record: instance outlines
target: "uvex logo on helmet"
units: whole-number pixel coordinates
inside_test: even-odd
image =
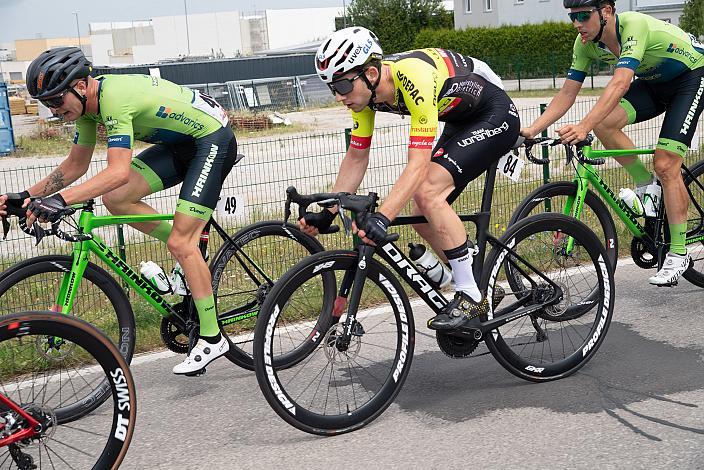
[[[37,89],[40,90],[43,88],[43,83],[45,75],[44,72],[40,72],[37,79]]]

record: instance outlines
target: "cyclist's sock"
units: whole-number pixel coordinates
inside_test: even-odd
[[[167,221],[161,221],[158,226],[149,233],[149,235],[165,243],[166,243],[170,234],[172,230],[172,225]]]
[[[455,290],[464,292],[476,302],[480,302],[482,297],[474,278],[472,270],[472,264],[473,258],[468,245],[468,241],[453,249],[443,251],[451,266],[453,279],[455,283]]]
[[[217,321],[217,316],[213,294],[201,299],[194,299],[194,301],[198,314],[200,322],[200,336],[203,338],[210,338],[218,336],[220,332]]]
[[[653,178],[652,173],[648,170],[640,159],[636,159],[633,163],[628,164],[623,166],[628,173],[634,180],[637,186],[639,186],[650,183]]]
[[[669,224],[670,238],[670,247],[669,251],[676,254],[681,255],[686,255],[687,252],[686,247],[686,239],[687,223],[680,224]]]
[[[218,334],[219,335],[210,337],[211,336],[200,336],[200,338],[204,340],[210,344],[216,344],[220,342],[222,338],[222,334],[218,332]]]

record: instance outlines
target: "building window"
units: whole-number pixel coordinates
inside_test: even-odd
[[[524,1],[526,0],[515,0],[515,3],[518,4],[524,4]]]
[[[20,81],[24,80],[24,78],[22,72],[9,72],[10,80],[13,81]]]
[[[490,0],[485,0],[485,11],[489,12],[492,11],[492,1]]]
[[[471,0],[464,0],[464,9],[465,13],[471,13]]]

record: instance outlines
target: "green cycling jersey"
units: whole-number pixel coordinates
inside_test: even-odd
[[[227,114],[220,105],[207,95],[156,77],[144,75],[104,75],[96,78],[99,82],[98,99],[98,114],[85,114],[76,123],[75,145],[95,146],[97,124],[102,123],[106,129],[109,148],[132,148],[135,140],[161,144],[179,144],[195,140],[209,135],[227,125]]]
[[[704,44],[698,42],[696,38],[674,25],[639,12],[626,12],[616,15],[616,26],[617,38],[621,49],[618,56],[608,49],[604,43],[588,42],[584,45],[578,35],[573,48],[573,61],[568,74],[569,79],[583,82],[592,60],[599,60],[620,67],[632,69],[638,78],[654,83],[667,82],[688,71],[704,67]]]

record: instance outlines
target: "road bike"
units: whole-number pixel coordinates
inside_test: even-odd
[[[90,254],[94,255],[142,301],[146,308],[138,310],[140,317],[151,314],[152,309],[161,315],[160,333],[163,343],[172,351],[183,354],[188,352],[198,337],[198,316],[190,294],[177,296],[171,301],[103,241],[94,230],[103,226],[174,219],[172,214],[98,216],[94,214],[94,201],[90,200],[78,207],[68,207],[57,221],[46,229],[36,223],[30,228],[20,219],[19,227],[36,237],[37,243],[50,234],[73,244],[72,255],[49,255],[28,259],[13,266],[0,275],[0,313],[25,308],[45,308],[80,317],[106,332],[129,363],[135,350],[136,334],[135,312],[124,289],[108,271],[90,261]],[[252,352],[253,328],[260,306],[274,282],[287,269],[308,254],[322,251],[322,245],[314,238],[299,231],[294,225],[273,221],[259,222],[244,228],[231,237],[212,217],[200,237],[200,253],[206,258],[211,229],[216,230],[223,242],[210,264],[220,326],[230,341],[230,349],[226,356],[230,361],[249,370],[253,369]],[[88,412],[100,405],[107,395],[108,388],[104,385],[94,390],[93,398],[84,402],[82,412]],[[8,213],[23,217],[25,210],[8,204]],[[71,216],[80,210],[77,220]]]
[[[663,197],[657,203],[657,216],[640,218],[617,195],[608,185],[596,167],[605,164],[608,158],[629,155],[653,155],[654,149],[594,150],[591,145],[593,138],[590,134],[586,140],[574,146],[565,146],[567,161],[576,171],[573,181],[553,181],[540,186],[528,195],[515,210],[511,218],[511,224],[525,217],[544,212],[556,212],[571,216],[584,222],[602,238],[612,265],[616,266],[619,250],[619,242],[617,229],[609,209],[619,218],[632,236],[630,253],[636,265],[645,269],[660,268],[668,251],[670,235]],[[682,175],[689,199],[686,242],[688,251],[694,263],[682,276],[699,287],[704,287],[704,208],[704,159],[689,167],[682,165]],[[525,141],[526,156],[532,156],[531,149],[536,145],[563,145],[559,138],[542,137]],[[544,165],[549,163],[549,158],[529,158],[536,164]]]
[[[136,417],[136,397],[134,381],[124,358],[108,338],[92,325],[74,317],[46,311],[18,313],[0,317],[0,468],[24,470],[48,468],[97,469],[117,469],[124,458],[134,432]],[[99,385],[107,388],[106,401],[98,411],[88,416],[74,411],[83,408],[82,402],[93,400],[92,390]]]
[[[354,250],[334,250],[314,254],[295,265],[278,280],[261,307],[254,336],[254,360],[257,379],[264,396],[277,414],[290,424],[311,434],[330,435],[356,430],[377,418],[393,401],[403,385],[411,365],[415,342],[415,326],[412,306],[398,278],[403,280],[435,314],[448,303],[444,295],[413,263],[394,242],[399,235],[391,233],[386,242],[376,247],[357,242]],[[613,276],[604,247],[594,233],[578,220],[559,214],[542,214],[519,221],[497,239],[488,232],[496,166],[487,170],[480,212],[459,217],[475,224],[477,231],[473,269],[481,290],[492,304],[488,315],[473,320],[464,331],[436,332],[437,344],[444,353],[455,358],[468,357],[482,340],[503,368],[525,380],[542,382],[570,376],[588,362],[603,342],[613,313]],[[286,208],[287,220],[292,202],[298,203],[301,217],[312,203],[350,210],[358,226],[363,226],[366,215],[375,211],[379,200],[376,194],[321,193],[304,196],[289,187]],[[281,367],[274,359],[280,355],[299,348],[302,341],[317,341],[309,354]],[[334,275],[337,296],[332,305],[324,299],[327,287],[322,276]],[[391,224],[396,226],[426,222],[422,216],[399,216]],[[484,263],[487,243],[493,247]],[[348,230],[352,222],[343,217],[343,224]],[[570,251],[565,242],[573,240]],[[320,318],[332,318],[331,323]]]

